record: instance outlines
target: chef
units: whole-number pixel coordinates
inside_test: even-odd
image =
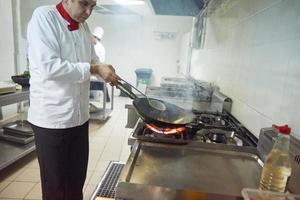
[[[37,154],[40,167],[41,180],[43,200],[83,200],[82,190],[86,176],[89,149],[88,148],[89,91],[91,74],[99,75],[107,82],[113,85],[120,79],[111,65],[100,63],[95,53],[92,41],[92,35],[86,22],[96,4],[96,0],[63,0],[55,6],[45,6],[37,8],[34,12],[28,26],[27,36],[29,47],[28,51],[30,67],[30,106],[28,114],[28,120],[32,125],[35,136]]]
[[[98,26],[94,29],[93,34],[93,42],[96,55],[97,55],[100,62],[103,63],[105,62],[105,49],[101,41],[103,37],[104,33],[104,31],[102,27]],[[90,97],[92,98],[96,98],[100,96],[101,96],[101,91],[97,90],[91,90],[90,93]],[[91,78],[92,82],[94,80],[99,80],[103,81],[101,77],[97,76],[92,76]],[[91,107],[90,108],[90,112],[93,112],[93,108],[95,110],[97,110],[97,108],[94,104],[90,102]],[[105,83],[105,89],[107,92],[106,101],[109,102],[110,100],[108,90]]]
[[[104,31],[102,27],[99,26],[95,28],[93,33],[94,43],[95,52],[98,57],[100,61],[101,62],[105,62],[105,49],[101,41],[103,37],[104,33]]]

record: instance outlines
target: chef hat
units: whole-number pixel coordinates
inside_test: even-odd
[[[104,32],[103,28],[99,26],[95,28],[93,34],[95,36],[100,39],[102,39]]]

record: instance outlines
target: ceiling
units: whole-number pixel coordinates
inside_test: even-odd
[[[162,15],[185,16],[196,16],[207,4],[208,0],[98,0],[96,5],[95,12],[103,14],[129,14],[146,16],[149,15]],[[129,1],[139,2],[139,5],[123,5],[119,3],[124,3]]]

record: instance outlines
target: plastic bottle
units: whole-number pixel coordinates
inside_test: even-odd
[[[265,161],[260,181],[260,186],[258,187],[262,190],[266,190],[276,192],[285,192],[288,179],[291,174],[291,163],[289,155],[289,140],[291,129],[288,125],[282,126],[277,126],[273,125],[273,127],[277,129],[278,135],[277,139],[271,151],[268,155]]]

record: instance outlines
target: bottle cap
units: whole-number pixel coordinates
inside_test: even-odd
[[[288,127],[288,125],[279,126],[275,125],[272,125],[273,128],[277,129],[279,133],[287,135],[290,135],[291,129],[292,128]]]

